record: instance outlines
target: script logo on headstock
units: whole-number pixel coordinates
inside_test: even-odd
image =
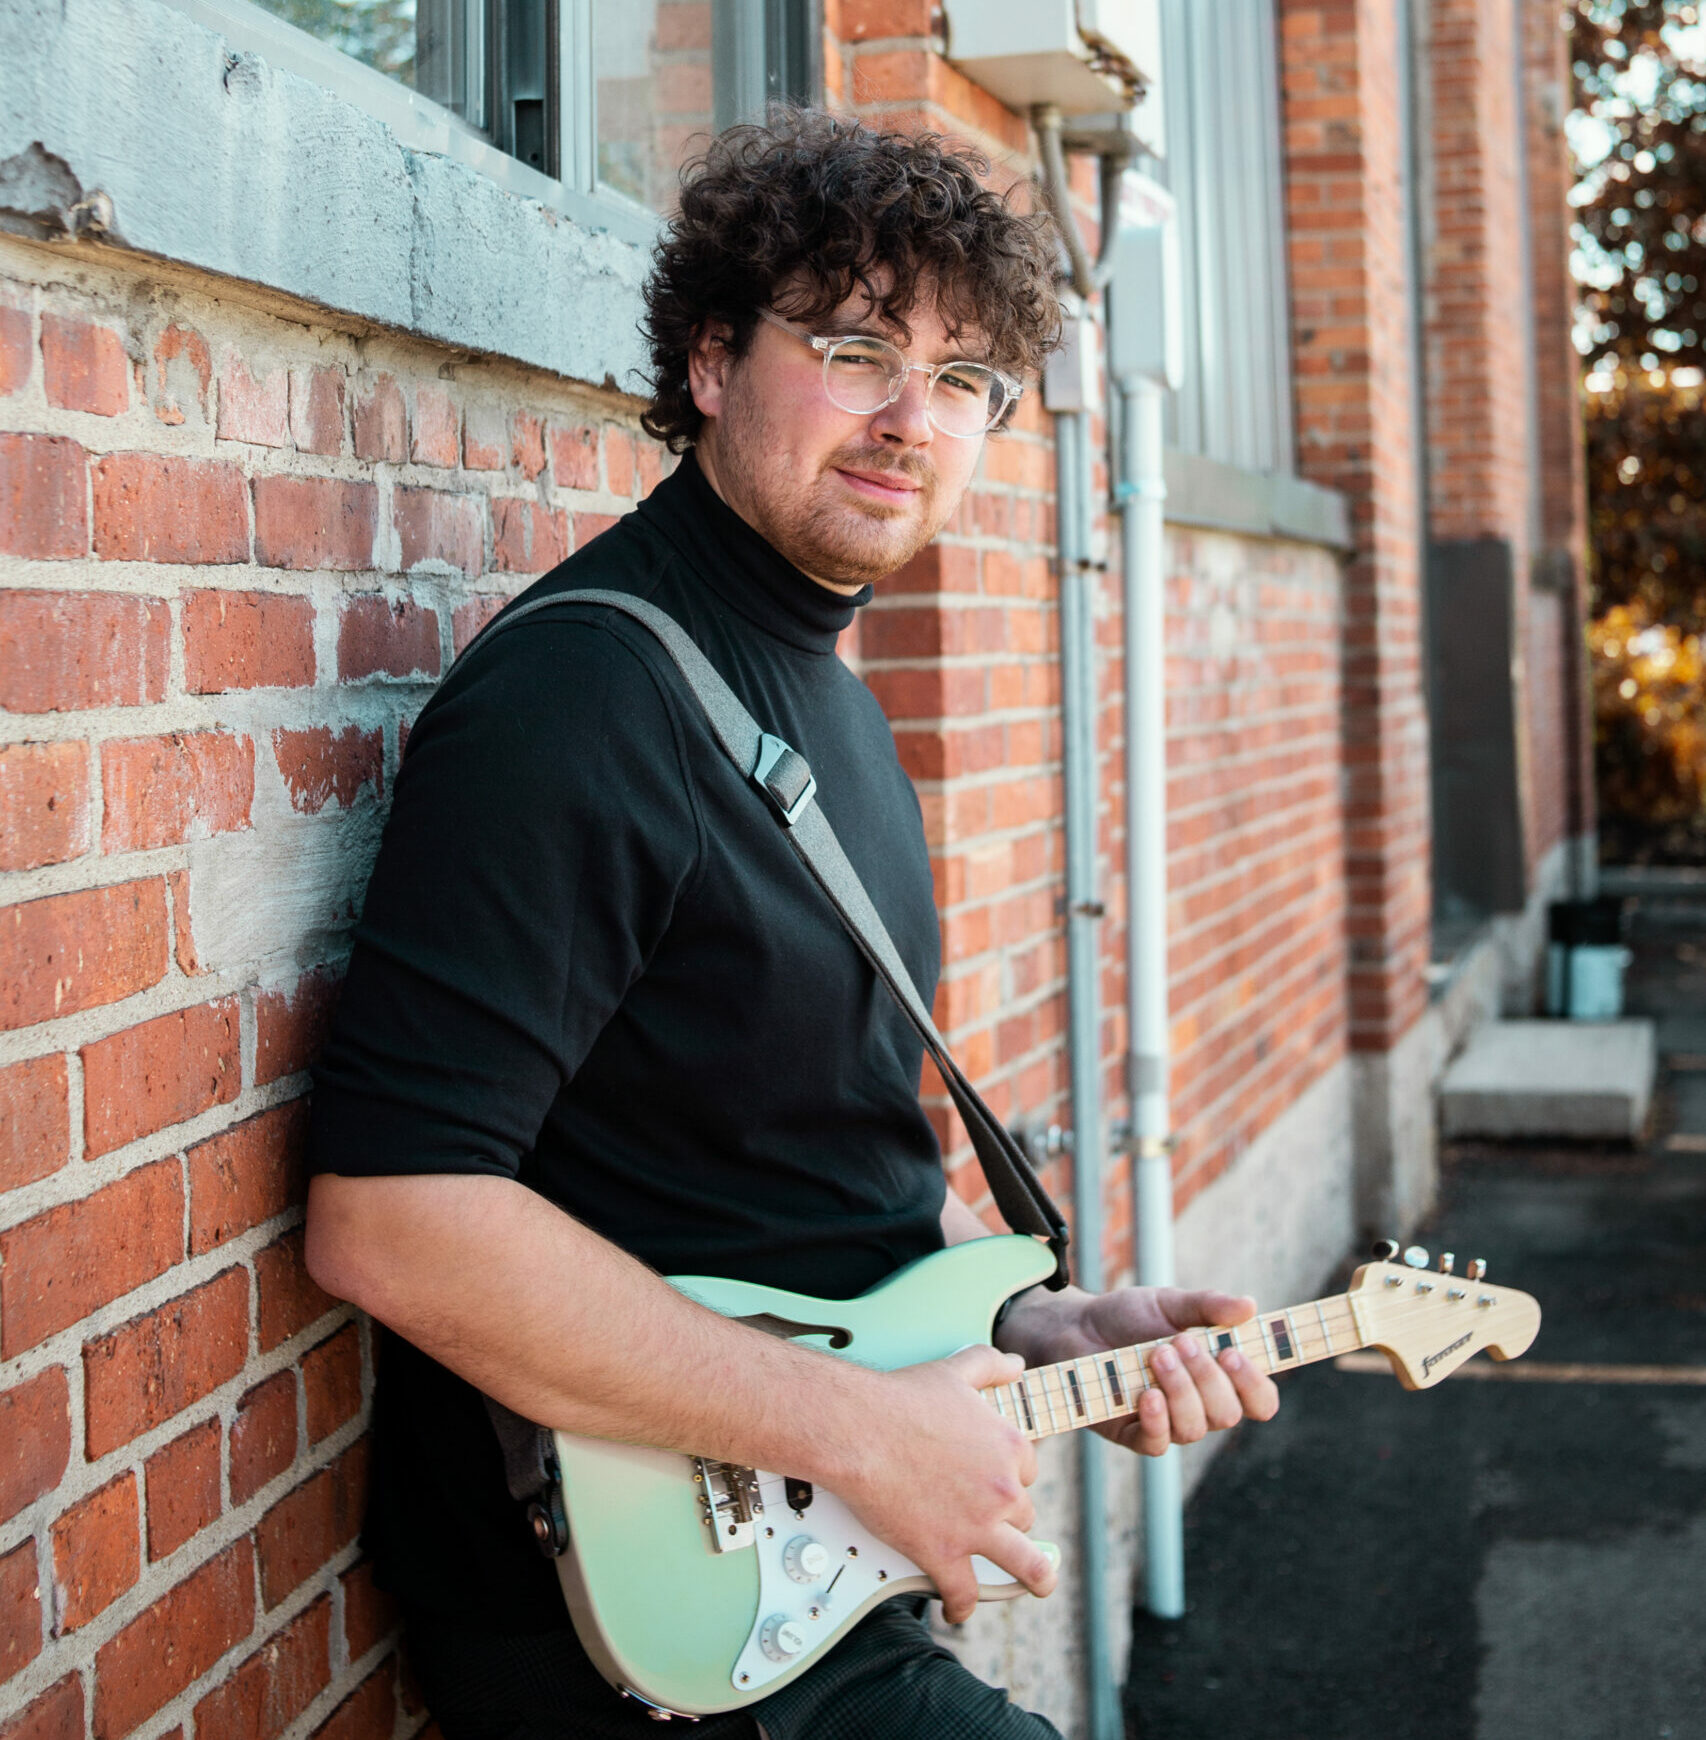
[[[1433,1367],[1461,1348],[1472,1339],[1473,1331],[1466,1333],[1437,1352],[1425,1357],[1423,1361],[1423,1372],[1424,1378],[1431,1373]]]

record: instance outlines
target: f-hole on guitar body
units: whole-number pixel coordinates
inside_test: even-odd
[[[573,1622],[592,1660],[613,1685],[664,1713],[695,1717],[744,1707],[803,1673],[872,1606],[894,1594],[932,1588],[917,1567],[869,1534],[835,1495],[783,1474],[556,1432],[554,1438],[570,1544],[557,1563]],[[1048,1276],[1055,1262],[1047,1247],[1028,1237],[1004,1235],[961,1243],[910,1265],[854,1301],[825,1301],[757,1285],[705,1277],[676,1277],[671,1284],[714,1311],[884,1371],[945,1357],[971,1343],[990,1341],[995,1315],[1006,1298]],[[1380,1347],[1408,1388],[1428,1387],[1482,1349],[1506,1359],[1527,1349],[1539,1325],[1539,1307],[1526,1295],[1476,1280],[1375,1262],[1358,1270],[1347,1294],[1259,1315],[1233,1330],[1196,1331],[1213,1351],[1234,1344],[1259,1365],[1276,1372],[1365,1347]],[[1130,1414],[1153,1379],[1146,1360],[1156,1341],[1032,1369],[1019,1380],[986,1391],[992,1406],[1036,1440]],[[981,1599],[1011,1598],[1023,1588],[995,1565],[976,1559]]]

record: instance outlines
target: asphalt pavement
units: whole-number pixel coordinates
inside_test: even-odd
[[[1545,1317],[1527,1360],[1565,1369],[1548,1382],[1452,1377],[1428,1392],[1405,1392],[1394,1378],[1315,1366],[1284,1379],[1281,1415],[1267,1427],[1242,1426],[1187,1508],[1187,1616],[1170,1624],[1135,1615],[1127,1694],[1128,1740],[1706,1740],[1706,1384],[1678,1380],[1706,1371],[1706,898],[1641,898],[1635,910],[1627,1013],[1655,1018],[1661,1065],[1650,1135],[1637,1146],[1456,1143],[1444,1149],[1441,1203],[1417,1242],[1488,1260],[1490,1278],[1536,1295]]]

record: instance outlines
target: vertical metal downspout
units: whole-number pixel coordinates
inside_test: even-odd
[[[1128,1027],[1127,1083],[1131,1112],[1137,1230],[1138,1284],[1163,1287],[1174,1283],[1173,1214],[1169,1088],[1169,1027],[1166,902],[1166,798],[1164,663],[1164,546],[1163,384],[1138,376],[1119,383],[1120,429],[1117,497],[1121,516],[1125,737]],[[1145,1606],[1160,1619],[1180,1618],[1185,1611],[1182,1497],[1179,1456],[1170,1452],[1143,1462],[1141,1484],[1145,1539]]]
[[[1091,470],[1088,413],[1076,410],[1056,415],[1059,536],[1063,755],[1065,802],[1069,1058],[1072,1113],[1075,1281],[1089,1292],[1105,1286],[1101,1251],[1104,1138],[1100,1086],[1099,920],[1103,909],[1096,893],[1097,725],[1093,590],[1097,578],[1090,562]],[[1103,1440],[1092,1431],[1076,1433],[1079,1459],[1086,1688],[1091,1740],[1120,1740],[1122,1725],[1108,1634],[1106,1492]]]

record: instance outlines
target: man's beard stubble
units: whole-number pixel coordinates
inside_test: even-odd
[[[938,512],[940,480],[930,461],[915,453],[896,454],[879,445],[857,441],[834,451],[802,500],[790,489],[778,500],[774,492],[775,473],[762,470],[778,443],[762,405],[736,392],[720,420],[717,465],[733,505],[785,558],[809,575],[841,585],[862,585],[880,580],[903,567],[932,539],[948,515]],[[843,466],[866,472],[891,474],[918,485],[921,514],[841,495],[833,505],[815,488],[839,489],[824,473]]]

